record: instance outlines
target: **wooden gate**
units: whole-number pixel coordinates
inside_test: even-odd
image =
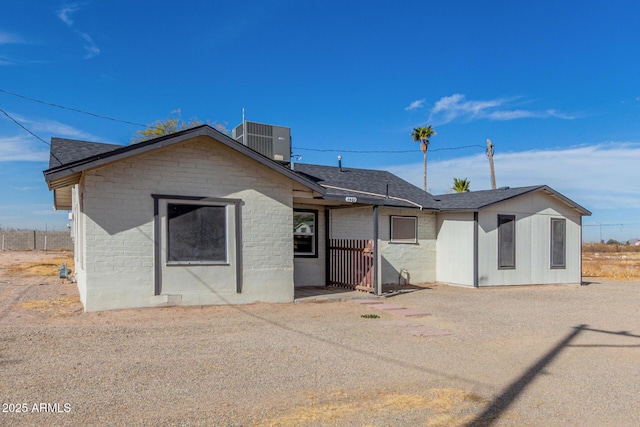
[[[334,286],[345,287],[370,292],[374,292],[374,253],[372,240],[334,239],[330,239],[329,250],[330,265],[329,272],[329,284]]]

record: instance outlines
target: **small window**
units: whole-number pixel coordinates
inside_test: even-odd
[[[515,261],[516,257],[515,244],[516,240],[515,231],[516,217],[513,215],[498,215],[498,269],[515,269],[516,266]]]
[[[227,229],[226,206],[180,203],[167,203],[167,262],[176,264],[187,263],[227,263]]]
[[[293,214],[294,255],[300,257],[317,257],[317,211],[309,211],[295,210]]]
[[[551,218],[551,268],[556,268],[561,269],[566,267],[566,219],[557,219]]]
[[[394,243],[417,243],[417,217],[409,216],[391,216],[390,230],[391,242]]]

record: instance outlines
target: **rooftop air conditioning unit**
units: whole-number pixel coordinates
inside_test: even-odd
[[[253,122],[245,121],[234,128],[232,134],[232,138],[259,153],[273,160],[284,163],[289,163],[291,158],[291,141],[290,128]]]

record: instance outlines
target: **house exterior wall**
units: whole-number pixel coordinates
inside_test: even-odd
[[[73,273],[77,284],[81,301],[84,307],[86,307],[87,295],[86,284],[86,271],[84,263],[85,255],[85,248],[83,244],[85,240],[84,227],[83,225],[86,220],[81,208],[82,204],[81,191],[82,182],[73,186],[72,191],[72,216],[71,229],[74,248],[74,262],[75,272]]]
[[[146,307],[170,304],[235,304],[259,301],[282,302],[293,300],[292,183],[289,179],[206,137],[201,137],[120,161],[85,173],[83,185],[84,236],[86,245],[85,262],[85,296],[84,305],[86,311],[133,307]],[[151,194],[241,199],[241,221],[242,271],[242,293],[236,293],[236,280],[212,280],[210,276],[200,278],[198,272],[183,266],[171,267],[183,271],[182,280],[163,284],[172,293],[154,296],[154,200]],[[213,271],[217,266],[208,266]]]
[[[581,284],[581,216],[559,200],[542,192],[536,192],[497,204],[480,212],[478,217],[479,229],[479,273],[478,282],[480,286],[539,284]],[[497,217],[500,214],[516,215],[515,237],[516,241],[516,269],[498,269],[498,244]],[[551,218],[566,219],[566,267],[552,269],[550,265],[551,235]]]
[[[324,206],[310,204],[294,203],[294,209],[312,210],[317,211],[317,251],[317,257],[294,257],[294,283],[296,287],[303,286],[324,286],[326,283],[325,269],[326,271],[326,234],[325,232],[326,226]]]
[[[380,208],[378,214],[378,226],[379,276],[382,284],[413,283],[428,283],[436,280],[436,215],[430,212],[410,209]],[[332,238],[357,239],[373,239],[373,208],[368,206],[350,208],[332,209],[330,215],[330,229]],[[392,215],[417,217],[418,243],[390,243],[390,219]]]
[[[425,211],[406,209],[391,209],[381,208],[379,212],[379,247],[381,263],[381,279],[383,284],[412,283],[429,283],[436,281],[436,233],[437,217],[435,213]],[[391,243],[391,216],[417,216],[417,243]]]
[[[473,240],[474,230],[474,214],[470,212],[458,212],[456,213],[438,213],[437,226],[437,237],[436,250],[437,254],[436,269],[436,277],[439,282],[468,286],[474,286],[474,244]]]

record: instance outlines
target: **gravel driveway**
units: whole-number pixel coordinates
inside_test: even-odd
[[[86,314],[77,312],[75,285],[55,279],[12,276],[0,268],[0,393],[2,397],[1,425],[74,425],[333,426],[447,426],[451,425],[576,426],[640,426],[640,282],[592,282],[586,286],[543,286],[478,290],[434,285],[385,299],[384,303],[432,314],[425,317],[404,317],[373,306],[348,301],[317,303],[128,310]],[[362,318],[366,314],[377,314],[380,318]]]

